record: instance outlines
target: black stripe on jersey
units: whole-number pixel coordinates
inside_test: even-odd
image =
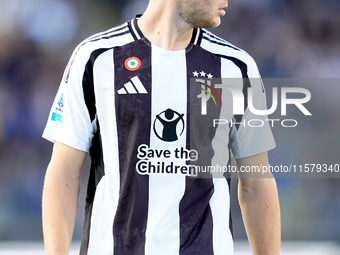
[[[99,38],[93,39],[85,43],[86,44],[91,42],[95,42],[103,39],[110,39],[114,37],[122,36],[123,35],[128,34],[131,32],[127,30],[125,31],[123,31],[119,33],[106,35],[107,36],[102,36]]]
[[[227,41],[217,36],[209,31],[205,29],[204,30],[204,35],[210,37],[208,38],[216,39],[214,40],[219,41],[228,45],[235,47],[235,49],[240,51],[241,49],[238,48]]]
[[[228,47],[238,51],[239,51],[241,50],[231,45],[217,37],[213,36],[209,33],[209,35],[205,30],[203,37],[206,40],[212,43],[219,45]],[[210,38],[211,37],[213,38]]]
[[[97,130],[92,140],[92,144],[90,150],[91,164],[90,173],[87,191],[85,212],[84,221],[82,240],[81,245],[81,250],[80,254],[87,254],[88,244],[89,240],[90,224],[92,211],[92,207],[97,185],[105,174],[104,168],[103,157],[102,145],[99,124],[97,119]],[[85,103],[92,123],[95,119],[96,115],[96,105],[94,88],[93,73],[93,66],[95,61],[100,54],[104,52],[109,49],[98,49],[91,54],[90,58],[85,67],[82,84]]]
[[[231,61],[237,66],[238,66],[241,72],[243,80],[243,94],[245,99],[244,102],[244,108],[245,112],[248,106],[248,99],[247,101],[248,95],[248,88],[252,87],[251,86],[248,74],[248,68],[247,64],[242,61],[241,60],[234,57],[226,56],[222,55],[218,55],[216,56],[227,59]],[[235,115],[234,117],[236,121],[236,123],[240,123],[242,121],[243,115]],[[239,124],[235,124],[235,126],[238,130],[239,127]]]
[[[150,145],[151,113],[151,78],[149,74],[151,73],[151,48],[142,40],[138,40],[123,46],[114,48],[114,56],[115,76],[114,80],[115,88],[115,102],[118,138],[120,174],[120,192],[116,215],[115,216],[113,226],[114,248],[114,254],[128,254],[143,255],[145,246],[145,235],[148,213],[149,183],[149,179],[148,175],[140,175],[136,170],[138,146],[142,144]],[[118,94],[117,91],[124,87],[124,85],[137,76],[147,91],[147,93],[141,94]],[[131,57],[135,57],[141,59],[141,65],[139,69],[134,71],[129,71],[125,65],[125,60]]]
[[[105,174],[103,156],[102,144],[99,124],[97,120],[97,131],[94,136],[92,140],[92,144],[90,149],[91,163],[90,173],[88,181],[86,201],[85,210],[84,223],[81,244],[80,250],[80,254],[87,254],[89,240],[91,220],[92,211],[94,198],[97,186],[101,179]]]
[[[194,46],[186,55],[187,60],[188,94],[188,106],[187,135],[187,148],[193,149],[197,150],[199,159],[192,163],[198,166],[207,166],[211,165],[211,159],[214,154],[211,141],[215,135],[216,128],[210,128],[212,121],[220,116],[221,106],[216,107],[213,102],[209,99],[207,108],[209,112],[204,116],[201,115],[201,102],[197,97],[201,90],[200,89],[201,84],[191,82],[190,77],[193,77],[193,72],[198,71],[203,71],[211,74],[215,77],[221,77],[221,62],[219,57],[217,57],[198,46]],[[198,178],[186,177],[186,183],[185,192],[179,206],[180,220],[180,255],[187,255],[191,254],[200,255],[213,254],[213,218],[209,202],[214,192],[213,180],[210,175],[203,178]],[[192,126],[196,128],[189,128]]]
[[[231,173],[229,172],[225,172],[223,176],[226,178],[228,184],[229,192],[229,197],[231,197],[231,188],[232,182]],[[231,212],[231,208],[229,211],[229,226],[230,232],[233,238],[233,224]],[[228,158],[229,158],[227,166],[231,165],[231,157],[232,159],[231,153],[232,149],[231,148],[231,143],[228,143],[228,154],[229,154]],[[232,129],[231,130],[230,128],[228,137],[231,137],[231,133]]]
[[[128,28],[127,23],[124,23],[123,25],[116,27],[113,28],[107,31],[94,35],[90,37],[86,40],[81,43],[78,47],[78,49],[88,43],[97,41],[101,39],[108,39],[117,36],[121,36],[119,35],[125,34],[129,32],[127,28]],[[123,31],[124,30],[126,31]]]
[[[129,22],[128,21],[130,32],[131,30],[131,33],[135,40],[138,40],[144,37],[143,34],[139,28],[137,22],[138,18],[142,16],[141,15],[137,15],[136,17]]]
[[[129,27],[131,34],[136,42],[137,39],[138,41],[137,35],[136,37],[136,32],[134,30],[132,26],[132,22],[134,22],[133,21],[129,22]]]
[[[96,34],[90,37],[85,41],[84,41],[82,45],[86,44],[87,42],[91,42],[91,40],[103,37],[103,36],[110,35],[114,33],[116,33],[125,29],[127,29],[127,23],[125,23],[117,27],[115,27],[113,28],[98,34]]]
[[[203,35],[202,30],[201,28],[194,28],[193,33],[191,40],[191,42],[190,43],[198,45],[200,45],[202,40]]]
[[[180,246],[179,255],[192,255],[190,254],[200,255],[213,254],[213,222],[211,210],[209,203],[214,191],[214,187],[211,179],[197,178],[186,177],[186,182],[185,193],[180,203],[179,213],[180,215]]]
[[[83,82],[82,82],[84,98],[89,114],[91,122],[95,119],[96,113],[96,109],[95,94],[94,90],[93,71],[93,65],[96,59],[99,55],[109,49],[98,49],[93,52],[92,53],[85,67],[83,78]]]

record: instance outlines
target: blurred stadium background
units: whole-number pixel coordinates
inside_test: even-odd
[[[41,194],[45,170],[51,153],[52,144],[42,139],[41,135],[54,97],[67,62],[75,46],[86,37],[114,26],[144,11],[147,0],[0,0],[0,253],[5,255],[14,254],[43,254],[41,222]],[[317,0],[231,0],[221,26],[212,31],[234,44],[248,51],[256,60],[263,77],[278,78],[340,78],[340,0]],[[336,178],[277,178],[282,214],[282,226],[283,254],[310,254],[327,255],[340,254],[340,179]],[[278,146],[270,155],[271,164],[276,165],[295,162],[302,163],[339,163],[340,143],[339,133],[340,123],[339,87],[321,87],[312,95],[320,104],[311,106],[319,119],[308,120],[294,130],[273,128]],[[236,197],[236,186],[234,183],[232,197],[236,250],[238,255],[249,254],[249,248],[246,242]],[[85,192],[88,170],[87,165],[83,172],[81,196],[78,217],[74,237],[75,242],[72,254],[76,254],[77,247],[81,234]]]

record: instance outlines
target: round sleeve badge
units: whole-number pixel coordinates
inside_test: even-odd
[[[135,71],[139,69],[141,65],[141,62],[139,58],[135,57],[131,57],[125,60],[125,66],[128,70],[133,71]]]

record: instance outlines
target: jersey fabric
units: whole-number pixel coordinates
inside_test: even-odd
[[[216,83],[227,78],[238,78],[230,84],[246,94],[248,86],[252,88],[253,105],[258,109],[264,109],[266,104],[263,85],[250,78],[260,78],[256,64],[248,54],[204,29],[194,29],[192,39],[186,50],[168,51],[149,42],[138,29],[136,18],[105,32],[89,37],[76,48],[69,62],[53,105],[43,137],[52,141],[57,141],[82,151],[89,151],[92,159],[86,202],[85,219],[80,254],[121,255],[213,255],[228,255],[234,253],[229,204],[230,179],[226,172],[215,176],[206,170],[214,166],[229,166],[232,151],[236,159],[268,151],[276,146],[268,123],[256,128],[250,127],[245,119],[254,118],[245,99],[245,111],[243,115],[233,115],[230,89],[224,89]],[[256,115],[257,121],[266,119]],[[204,176],[198,176],[198,172],[205,172]]]

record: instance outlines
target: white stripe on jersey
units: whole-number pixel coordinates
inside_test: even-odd
[[[180,226],[179,207],[180,202],[185,190],[185,176],[180,174],[172,175],[149,175],[149,204],[148,221],[146,235],[145,254],[158,254],[161,250],[163,255],[169,255],[178,254],[180,238],[179,233]],[[186,86],[187,82],[185,54],[185,50],[170,52],[156,46],[152,45],[152,73],[154,74],[152,78],[152,121],[159,114],[165,110],[171,108],[181,114],[184,113],[184,120],[186,125],[187,101],[187,90]],[[182,147],[186,148],[186,133],[179,137],[179,140],[170,143],[161,141],[151,131],[150,143],[150,147],[155,148],[173,150],[178,147]],[[185,165],[185,160],[179,160],[174,158],[169,160],[178,164]],[[175,104],[176,109],[173,109]]]
[[[135,26],[135,21],[134,23],[132,19],[131,23],[131,27],[135,36],[137,37],[137,40],[141,39],[141,38],[138,32],[136,27]]]
[[[196,44],[194,45],[198,44],[198,41],[201,35],[201,28],[197,28],[196,37],[195,36],[193,44]]]
[[[218,255],[233,254],[233,239],[231,233],[229,224],[230,210],[230,201],[229,186],[227,180],[224,178],[213,178],[214,188],[214,192],[209,202],[213,218],[213,245],[214,255]]]
[[[213,243],[214,255],[233,254],[233,241],[229,225],[230,209],[230,196],[229,192],[230,188],[226,179],[216,174],[213,174],[215,178],[213,179],[214,187],[214,192],[210,201],[209,202],[213,218]],[[224,125],[218,125],[215,135],[212,141],[212,146],[214,151],[214,155],[211,162],[211,166],[224,166],[228,165],[229,157],[230,153],[227,144],[229,144],[229,128]],[[221,76],[225,78],[233,78],[242,76],[240,70],[231,60],[221,59]],[[221,97],[224,105],[221,109],[220,118],[225,119],[230,118],[226,116],[232,116],[232,107],[227,106],[228,102],[232,102],[231,94],[223,90]],[[234,82],[240,82],[240,87],[242,90],[242,80],[238,79],[233,79]],[[232,86],[236,84],[228,84]]]
[[[96,98],[100,98],[100,100],[96,100],[97,113],[98,119],[104,118],[107,120],[101,122],[100,130],[102,136],[106,138],[102,140],[103,157],[105,168],[111,171],[106,171],[99,184],[98,184],[93,205],[90,230],[90,238],[88,250],[88,255],[95,255],[99,254],[104,255],[108,254],[113,254],[113,218],[117,208],[119,196],[120,184],[119,159],[118,152],[118,139],[116,118],[107,118],[107,116],[115,116],[115,93],[113,84],[114,80],[113,51],[109,50],[97,57],[96,62],[101,64],[94,64],[94,78]]]

